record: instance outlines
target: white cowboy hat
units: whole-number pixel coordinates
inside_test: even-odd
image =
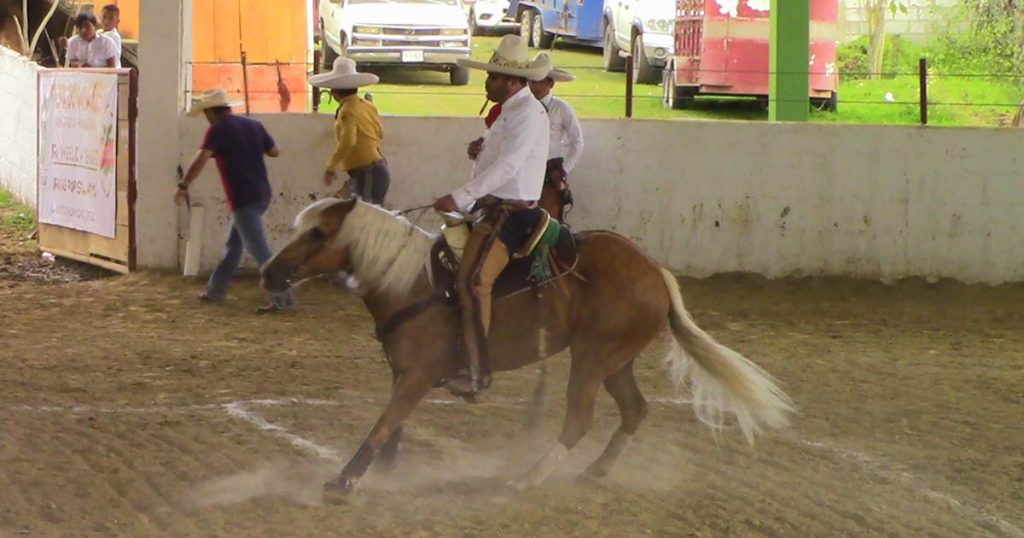
[[[576,79],[575,75],[565,70],[554,68],[553,63],[549,58],[547,53],[540,53],[536,59],[540,60],[542,55],[544,57],[550,62],[551,68],[546,77],[557,83],[560,82],[571,82]]]
[[[373,74],[356,72],[356,62],[346,57],[339,57],[334,61],[332,71],[319,74],[309,74],[308,81],[313,86],[332,89],[354,89],[379,83],[379,77]]]
[[[214,89],[203,93],[200,97],[194,98],[189,112],[189,116],[197,116],[207,109],[219,107],[234,107],[242,105],[243,101],[229,101],[227,92],[223,89]]]
[[[505,35],[489,61],[485,62],[463,59],[457,59],[458,65],[487,72],[520,77],[533,81],[543,80],[551,70],[551,60],[546,54],[537,55],[539,56],[530,62],[526,39],[525,41],[520,35]]]
[[[560,69],[552,69],[547,78],[551,79],[555,82],[571,82],[576,80],[576,76],[567,71]]]

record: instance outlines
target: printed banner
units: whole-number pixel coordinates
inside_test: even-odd
[[[116,74],[63,71],[41,71],[39,81],[39,194],[38,204],[39,222],[80,230],[109,238],[115,238],[117,202],[116,181],[117,92],[118,78]]]

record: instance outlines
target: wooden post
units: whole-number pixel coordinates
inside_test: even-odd
[[[631,53],[626,58],[626,64],[625,69],[626,81],[625,114],[627,118],[632,118],[633,112],[633,65],[634,59]]]
[[[927,74],[928,66],[926,57],[919,60],[920,103],[920,119],[921,125],[928,125],[928,115]]]
[[[312,93],[312,108],[313,112],[318,112],[320,103],[320,93],[319,88],[310,85],[310,90]],[[321,54],[322,54],[321,49],[315,48],[313,52],[313,72],[319,74],[320,70]]]
[[[244,50],[240,52],[241,60],[243,79],[243,85],[245,105],[245,111],[246,115],[250,115],[249,90],[247,72],[247,56]]]

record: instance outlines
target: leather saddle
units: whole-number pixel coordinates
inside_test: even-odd
[[[545,214],[545,218],[541,219],[522,248],[512,254],[508,264],[494,284],[492,296],[495,301],[508,296],[539,287],[557,280],[575,268],[578,263],[578,249],[575,235],[567,225],[559,223]],[[460,261],[445,235],[441,234],[433,246],[430,253],[431,267],[435,288],[447,298],[454,301],[457,296],[456,278]],[[547,270],[540,269],[542,265],[547,265]]]

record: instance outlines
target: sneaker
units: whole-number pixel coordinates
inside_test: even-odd
[[[255,309],[256,314],[269,314],[281,312],[285,312],[291,310],[291,306],[283,306],[272,302],[265,305],[260,306]]]
[[[197,297],[200,302],[220,306],[224,304],[225,300],[223,297],[216,297],[211,295],[207,292],[203,292],[203,293],[197,296]]]

